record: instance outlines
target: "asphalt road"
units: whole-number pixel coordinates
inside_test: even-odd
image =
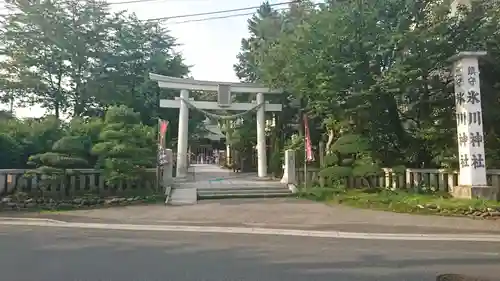
[[[253,235],[176,233],[171,232],[115,231],[34,227],[20,227],[0,226],[0,272],[2,280],[17,281],[54,281],[85,280],[154,281],[158,280],[173,281],[284,281],[312,280],[359,281],[370,280],[399,281],[417,281],[434,280],[438,273],[458,273],[495,278],[500,270],[500,245],[496,243],[446,242],[378,241]]]

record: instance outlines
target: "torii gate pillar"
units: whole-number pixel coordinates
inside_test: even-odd
[[[258,168],[258,177],[262,178],[267,177],[267,162],[265,125],[266,127],[265,112],[278,112],[282,110],[282,105],[265,103],[264,94],[280,94],[282,90],[273,90],[257,84],[245,83],[229,83],[209,81],[204,81],[164,76],[150,73],[150,79],[158,82],[160,88],[178,89],[182,91],[178,100],[160,100],[160,107],[167,108],[179,108],[179,125],[177,151],[177,177],[186,177],[188,169],[188,132],[189,110],[187,102],[198,109],[211,110],[247,111],[257,108],[257,144]],[[196,101],[190,101],[189,96],[189,90],[198,91],[209,91],[218,92],[218,102]],[[256,103],[231,103],[231,93],[251,93],[256,94]]]
[[[266,140],[265,127],[266,123],[265,116],[265,104],[257,110],[256,116],[257,126],[257,142],[256,146],[257,150],[258,166],[258,177],[262,178],[267,176],[267,165]],[[256,100],[257,104],[261,104],[265,102],[263,93],[257,93]]]
[[[189,112],[189,108],[185,102],[181,102],[179,112],[178,134],[177,149],[177,158],[176,173],[176,177],[183,178],[187,176],[188,166],[188,134]],[[180,98],[184,100],[189,100],[189,91],[183,88],[180,93]]]

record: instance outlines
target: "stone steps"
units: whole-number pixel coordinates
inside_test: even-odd
[[[207,188],[197,188],[197,196],[199,200],[206,199],[213,199],[236,198],[265,198],[288,197],[294,194],[287,188],[283,186],[275,186],[271,187],[229,187]]]

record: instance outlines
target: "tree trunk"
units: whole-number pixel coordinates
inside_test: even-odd
[[[333,129],[329,129],[328,132],[328,139],[324,149],[325,149],[325,155],[330,154],[330,148],[333,143],[335,135],[335,133]]]

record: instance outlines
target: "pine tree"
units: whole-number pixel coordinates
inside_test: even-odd
[[[110,107],[105,116],[103,129],[100,134],[98,143],[93,146],[92,151],[98,158],[98,166],[103,169],[106,182],[110,185],[115,186],[121,181],[125,182],[136,183],[140,181],[145,175],[145,169],[154,165],[156,159],[154,150],[156,147],[154,143],[154,131],[149,127],[143,125],[140,121],[140,114],[125,106]]]
[[[78,171],[74,169],[84,168],[88,167],[89,164],[85,156],[88,152],[90,147],[90,142],[87,136],[64,136],[53,144],[52,151],[44,153],[33,155],[29,157],[28,165],[36,166],[36,168],[27,172],[26,176],[31,177],[40,176],[41,181],[38,186],[43,196],[43,193],[47,187],[53,184],[62,184],[62,189],[70,188],[68,180],[70,175],[75,175]]]

